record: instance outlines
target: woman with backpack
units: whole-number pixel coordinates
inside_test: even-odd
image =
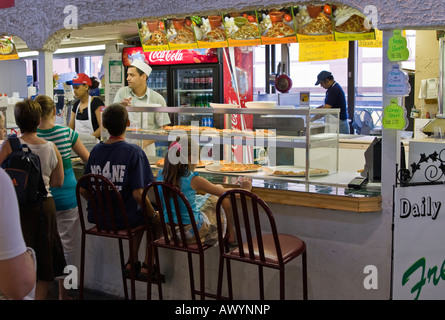
[[[64,170],[64,182],[62,187],[51,188],[51,193],[55,202],[57,223],[59,233],[63,247],[66,261],[68,265],[76,265],[74,259],[75,244],[76,236],[80,233],[79,216],[76,198],[76,188],[77,182],[72,165],[71,158],[71,153],[72,149],[86,164],[89,157],[89,152],[82,143],[77,132],[68,127],[56,124],[56,108],[52,99],[45,95],[39,95],[33,100],[40,104],[42,111],[41,123],[37,129],[37,136],[46,140],[54,142],[62,157]],[[74,298],[69,295],[63,284],[64,280],[59,278],[59,300],[69,300]]]
[[[20,217],[23,235],[27,246],[35,250],[37,262],[37,280],[35,298],[37,300],[42,300],[46,299],[50,282],[54,280],[57,276],[62,276],[66,263],[64,256],[63,249],[57,227],[55,211],[55,204],[51,194],[50,187],[58,187],[62,186],[64,178],[63,165],[61,156],[54,143],[43,139],[37,136],[37,128],[40,122],[42,110],[38,103],[29,99],[26,99],[20,102],[17,102],[14,108],[14,112],[15,120],[21,132],[20,143],[25,150],[24,144],[34,153],[38,155],[40,159],[42,177],[46,189],[47,195],[41,204],[37,204],[30,206],[20,203]],[[0,163],[3,163],[13,151],[10,141],[11,137],[3,142],[0,151]]]

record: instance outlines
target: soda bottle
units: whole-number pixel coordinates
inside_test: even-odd
[[[155,80],[156,78],[156,83],[155,87],[157,88],[161,88],[161,76],[157,73],[156,72],[156,76]]]
[[[193,71],[191,71],[189,79],[189,89],[194,89],[195,87],[195,75]]]
[[[164,74],[163,72],[162,77],[162,87],[165,89],[167,89],[167,74]]]
[[[208,89],[212,89],[213,87],[213,77],[211,73],[209,71],[209,74],[207,78],[207,83],[208,81],[207,87],[208,85]]]
[[[180,81],[180,85],[179,89],[188,89],[189,83],[189,79],[187,75],[184,75],[182,79],[182,85],[181,83],[181,79]]]
[[[186,99],[186,107],[192,107],[192,97],[190,92],[187,92]]]
[[[193,106],[197,107],[201,107],[201,97],[200,95],[196,95],[195,101],[195,105]]]
[[[163,73],[161,71],[160,76],[160,88],[165,89],[166,87],[166,79]]]
[[[200,72],[198,69],[195,73],[195,84],[194,89],[200,89]]]
[[[194,89],[199,89],[199,85],[200,79],[199,71],[196,71],[195,74],[194,78],[195,80],[194,85]]]
[[[203,70],[200,72],[200,76],[199,87],[201,89],[205,89],[206,76],[205,75],[205,70]]]

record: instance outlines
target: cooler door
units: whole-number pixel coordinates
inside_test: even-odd
[[[159,93],[163,96],[166,101],[166,105],[169,106],[170,102],[168,98],[168,68],[164,67],[162,67],[152,66],[152,71],[147,81],[147,86],[152,89]]]
[[[219,79],[220,75],[219,64],[209,64],[205,65],[190,65],[172,66],[173,92],[173,100],[174,106],[189,107],[210,107],[210,103],[215,102],[219,102],[221,98],[219,87]],[[207,118],[209,115],[203,115],[199,116],[195,115],[193,119],[189,116],[183,115],[177,119],[177,124],[190,125],[192,120],[199,120],[202,126],[202,118]],[[209,125],[207,121],[205,125]]]

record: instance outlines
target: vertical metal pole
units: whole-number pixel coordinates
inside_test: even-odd
[[[392,227],[394,214],[394,194],[396,171],[397,171],[396,164],[400,164],[400,159],[401,131],[393,129],[383,129],[382,142],[381,173],[381,192],[382,202],[381,206],[382,210],[382,223],[386,225],[388,233],[392,233],[393,228]],[[387,73],[391,71],[393,63],[387,58],[388,40],[393,34],[393,30],[383,30],[383,50],[382,55],[383,69],[382,75],[383,79],[382,84],[384,89],[387,81]],[[382,110],[384,113],[384,108],[390,104],[391,97],[386,94],[386,90],[383,89],[383,101]],[[381,267],[392,269],[392,255],[391,260],[386,263],[390,264]],[[392,237],[385,240],[391,243],[390,245],[393,249]],[[392,276],[390,287],[392,289]],[[390,288],[390,294],[392,297],[392,293]]]
[[[356,81],[357,71],[357,58],[358,46],[357,41],[349,41],[349,47],[348,70],[348,80],[347,87],[348,85],[347,94],[347,102],[348,116],[351,121],[349,123],[351,133],[354,133],[352,123],[354,121],[355,109],[355,101],[356,87],[357,79]]]
[[[265,48],[265,92],[266,94],[270,94],[270,83],[269,79],[270,71],[270,45],[266,45]]]
[[[445,93],[445,78],[444,80],[445,74],[445,69],[444,71],[445,65],[445,39],[440,37],[439,42],[439,108],[438,113],[443,115],[443,111],[445,99],[444,95]]]
[[[275,73],[276,71],[275,67],[276,63],[276,54],[275,45],[270,45],[271,51],[271,73]],[[275,86],[272,87],[272,92],[273,94],[277,92],[276,91]]]

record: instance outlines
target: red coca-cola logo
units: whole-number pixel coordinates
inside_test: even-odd
[[[129,47],[123,49],[123,60],[124,66],[129,66],[134,59],[144,59],[148,64],[159,65],[189,64],[204,63],[218,63],[218,58],[216,52],[202,49],[169,50],[163,51],[158,51],[144,52],[142,47]]]
[[[181,62],[183,59],[183,54],[181,51],[177,50],[173,50],[171,51],[155,51],[149,52],[148,57],[149,63],[160,63],[165,62],[163,63]]]

